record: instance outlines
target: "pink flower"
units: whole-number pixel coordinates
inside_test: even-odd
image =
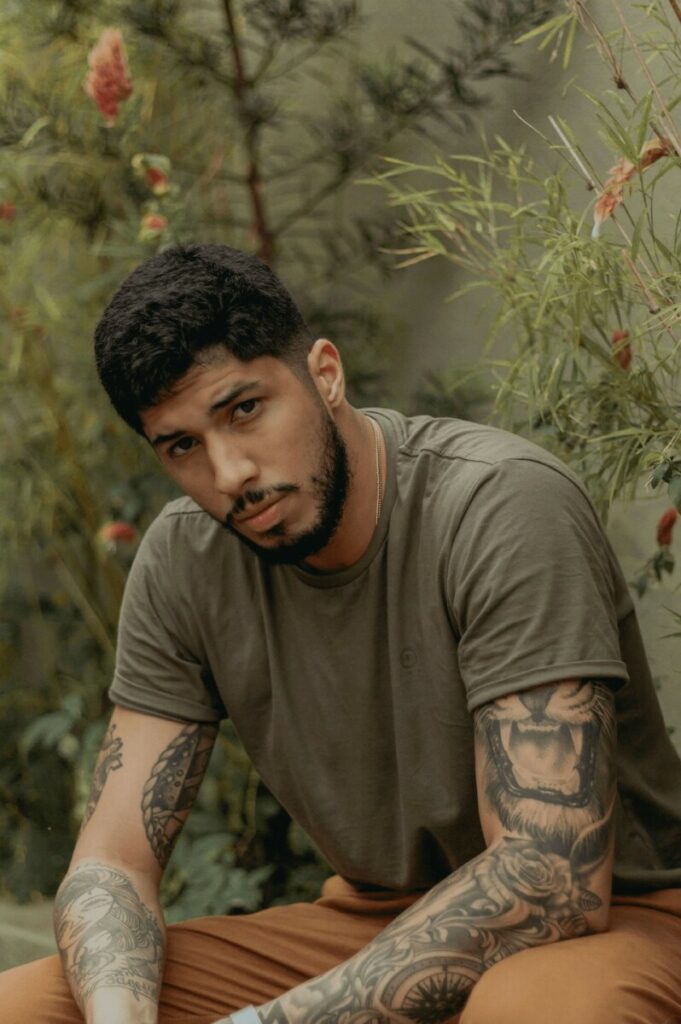
[[[678,511],[674,506],[663,513],[658,522],[656,532],[656,538],[659,546],[668,546],[672,543],[673,529],[678,517]]]
[[[130,78],[122,35],[118,29],[105,29],[98,42],[88,55],[89,72],[84,85],[86,93],[97,105],[108,125],[113,125],[117,119],[119,103],[129,98],[133,90]]]
[[[0,203],[0,220],[12,221],[15,219],[17,211],[15,204],[9,201]]]
[[[597,199],[594,209],[594,226],[592,232],[592,237],[598,237],[601,223],[611,215],[616,207],[624,201],[624,187],[631,179],[636,171],[642,170],[671,152],[672,148],[670,140],[665,138],[657,138],[645,144],[636,164],[623,157],[611,168],[603,190]]]
[[[621,368],[626,371],[629,369],[632,359],[633,352],[629,343],[622,344],[629,336],[629,330],[616,330],[612,332],[611,341],[613,348],[613,354],[615,359]]]

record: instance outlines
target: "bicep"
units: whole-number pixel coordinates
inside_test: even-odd
[[[565,868],[584,911],[604,911],[609,903],[612,859],[612,817],[615,789],[615,729],[614,700],[611,690],[602,681],[572,680],[536,687],[494,700],[475,711],[475,746],[478,801],[481,824],[488,847],[512,839],[530,841],[538,853]]]
[[[190,810],[205,772],[217,733],[216,725],[178,722],[143,714],[116,706],[106,732],[95,768],[80,834],[73,856],[73,862],[86,857],[113,858],[137,869],[160,874],[167,864],[175,842]]]

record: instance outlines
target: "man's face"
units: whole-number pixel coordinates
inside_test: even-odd
[[[167,471],[185,493],[262,558],[273,563],[299,562],[324,549],[333,535],[342,515],[349,481],[347,453],[334,421],[312,384],[307,387],[285,362],[269,356],[243,363],[227,353],[212,350],[181,379],[173,394],[140,414],[144,429]]]

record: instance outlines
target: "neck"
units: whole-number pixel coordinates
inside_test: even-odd
[[[313,568],[325,571],[333,571],[349,567],[359,561],[369,546],[376,527],[377,485],[376,458],[376,432],[368,416],[347,405],[336,415],[336,424],[347,447],[350,475],[347,498],[340,523],[332,539],[323,550],[306,560],[306,564]],[[386,472],[385,444],[379,444],[379,471],[381,487],[385,488]]]

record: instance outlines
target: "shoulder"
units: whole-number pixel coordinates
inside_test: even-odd
[[[193,579],[207,579],[213,572],[233,563],[243,557],[238,542],[217,522],[190,498],[181,497],[166,504],[151,523],[145,532],[135,560],[136,568],[153,569],[157,576],[156,585],[162,588],[166,580],[171,581],[174,587],[178,580],[186,584]]]
[[[190,498],[183,496],[168,502],[156,516],[144,533],[143,545],[160,553],[165,548],[172,544],[175,554],[180,553],[185,549],[191,549],[213,542],[217,537],[224,536],[225,531],[199,506]]]
[[[382,415],[395,438],[397,477],[403,491],[412,486],[432,497],[442,499],[450,509],[456,508],[462,516],[470,505],[491,500],[493,505],[502,505],[511,498],[519,507],[525,502],[542,505],[577,501],[590,509],[591,502],[581,481],[559,458],[525,438],[499,428],[459,419],[422,416],[406,417],[391,410],[377,410],[377,415]]]
[[[577,479],[560,459],[528,439],[500,428],[467,420],[419,415],[410,417],[389,409],[369,410],[388,425],[395,438],[398,455],[405,460],[430,457],[443,464],[457,462],[475,467],[484,473],[486,469],[506,462],[527,461],[562,473],[577,483]]]

